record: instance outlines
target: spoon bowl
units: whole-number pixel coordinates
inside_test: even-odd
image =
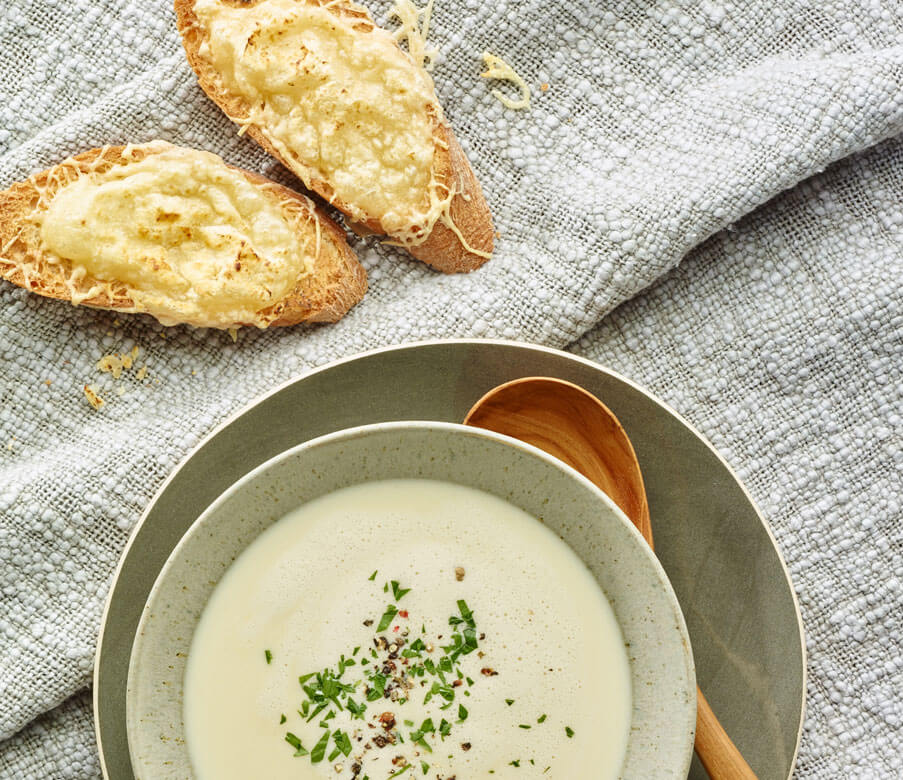
[[[488,392],[472,407],[464,420],[464,424],[491,430],[529,443],[560,459],[588,478],[608,495],[635,524],[651,547],[653,543],[648,505],[643,480],[632,444],[614,414],[597,398],[579,386],[557,379],[537,377],[515,380],[501,385]]]

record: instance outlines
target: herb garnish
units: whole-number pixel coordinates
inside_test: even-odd
[[[284,739],[295,749],[294,755],[297,757],[307,755],[308,751],[303,746],[299,738],[291,732],[287,732]]]
[[[456,601],[457,612],[448,616],[447,629],[429,638],[425,622],[417,636],[409,622],[409,610],[399,610],[398,603],[411,591],[396,580],[389,580],[382,588],[390,600],[378,621],[368,618],[362,622],[375,633],[370,647],[355,646],[348,655],[341,654],[336,665],[297,677],[304,696],[297,711],[303,722],[322,728],[315,745],[309,751],[295,734],[287,731],[283,739],[295,749],[294,756],[307,756],[315,764],[328,760],[340,775],[348,767],[354,779],[370,780],[362,771],[365,755],[378,756],[370,750],[391,749],[393,767],[385,766],[393,779],[419,767],[425,777],[432,765],[423,758],[429,754],[444,755],[451,748],[467,752],[472,746],[465,731],[469,713],[459,696],[468,696],[476,680],[500,675],[494,668],[465,660],[473,654],[483,660],[484,652],[475,653],[486,634],[478,633],[474,612],[463,598]],[[398,709],[413,697],[432,708],[432,714],[415,727],[415,721],[403,718]],[[522,759],[514,759],[508,764],[520,768]],[[264,656],[269,664],[274,656],[267,649]],[[548,716],[541,714],[535,724],[542,724]],[[532,729],[529,723],[520,723],[519,729]],[[566,726],[567,737],[573,737],[573,728]],[[378,574],[376,569],[368,579],[374,582]],[[504,700],[510,708],[516,701],[510,698]],[[282,713],[280,724],[288,722]],[[451,737],[450,745],[442,744]]]
[[[330,732],[327,730],[322,736],[310,753],[310,759],[312,763],[318,763],[323,760],[330,737]]]
[[[387,629],[399,611],[394,604],[390,604],[386,609],[381,618],[377,627],[377,633]]]
[[[269,664],[271,663],[273,657],[271,652],[268,648],[264,652],[266,663]]]
[[[410,588],[406,589],[400,588],[398,581],[392,580],[391,585],[393,592],[394,599],[398,601],[405,595],[410,592]]]

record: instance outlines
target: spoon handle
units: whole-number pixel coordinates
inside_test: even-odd
[[[697,718],[695,742],[695,750],[711,780],[758,780],[756,776],[715,716],[701,690],[697,686]]]

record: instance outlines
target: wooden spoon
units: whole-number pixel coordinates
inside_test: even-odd
[[[527,442],[560,459],[588,478],[614,500],[635,525],[652,548],[653,542],[647,499],[640,469],[631,443],[615,415],[597,398],[579,386],[562,380],[544,377],[528,377],[502,384],[487,393],[473,405],[464,420],[464,424],[487,429]],[[698,686],[695,751],[712,780],[756,780],[756,776],[720,724]]]

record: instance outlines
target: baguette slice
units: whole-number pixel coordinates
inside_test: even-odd
[[[473,271],[492,255],[494,232],[490,211],[475,175],[439,105],[431,77],[400,48],[393,37],[374,23],[368,11],[349,0],[174,0],[178,26],[189,62],[206,94],[257,143],[302,179],[304,184],[347,215],[352,228],[363,234],[385,235],[434,268],[447,273]],[[374,177],[373,165],[355,166],[344,160],[337,169],[322,164],[337,149],[328,147],[330,130],[350,126],[361,117],[371,125],[337,152],[340,157],[350,149],[377,150],[396,129],[402,136],[406,124],[424,120],[419,108],[425,107],[431,162],[424,163],[433,192],[419,188],[420,199],[430,202],[426,220],[413,218],[401,226],[391,216],[396,206],[386,185],[390,171],[385,167]],[[353,35],[358,46],[335,46],[341,53],[330,61],[322,53],[330,48],[308,49],[309,39],[299,38],[287,46],[274,26],[300,8],[325,12],[338,27]],[[267,83],[282,78],[273,88],[284,113],[292,100],[307,113],[289,134],[316,136],[305,145],[279,134],[279,123],[272,113],[266,114],[265,93],[240,89],[246,74],[227,72],[218,56],[218,52],[241,52],[232,59],[239,64],[248,51],[258,57],[256,74]],[[242,15],[274,10],[269,24],[260,21],[235,47],[210,21],[210,10]],[[374,80],[372,66],[353,71],[355,50],[365,48],[392,60],[390,77]],[[374,205],[348,188],[363,168],[372,171],[359,188],[364,193],[387,189],[386,203]],[[417,110],[406,116],[395,99],[413,91],[425,97]],[[347,91],[363,108],[357,117],[340,100]],[[378,84],[394,83],[388,100],[374,101]],[[297,86],[311,69],[321,69],[310,90]],[[415,153],[396,144],[389,161]],[[390,132],[379,133],[383,119]],[[369,92],[357,91],[364,82]],[[297,35],[312,34],[306,29]]]
[[[366,291],[366,273],[347,243],[344,232],[308,198],[256,174],[225,165],[217,156],[156,141],[142,146],[116,146],[88,151],[0,192],[0,278],[38,294],[96,308],[153,315],[165,325],[184,323],[202,327],[229,328],[247,325],[260,327],[293,325],[304,321],[335,322],[360,300]],[[297,241],[292,257],[304,260],[300,269],[289,264],[279,279],[286,294],[268,301],[266,285],[274,276],[252,278],[250,268],[271,268],[270,260],[261,260],[251,251],[242,277],[238,255],[229,257],[223,269],[220,255],[216,255],[210,279],[202,279],[202,287],[186,281],[166,263],[167,244],[161,245],[159,258],[149,272],[146,266],[134,273],[167,273],[177,287],[172,295],[149,284],[107,276],[92,276],[85,266],[49,249],[42,230],[55,197],[69,185],[87,179],[88,184],[109,173],[124,175],[123,168],[147,161],[153,165],[157,154],[185,156],[189,166],[196,157],[215,166],[214,175],[236,176],[241,187],[245,179],[253,188],[250,194],[260,193],[260,202],[282,220],[282,232]],[[177,178],[176,192],[151,193],[151,197],[179,198],[182,194],[182,180]],[[201,224],[195,233],[223,229]],[[198,191],[207,192],[206,184],[193,182]],[[242,233],[232,243],[245,247]],[[172,230],[190,231],[196,228],[179,225]],[[246,219],[239,204],[237,219]],[[247,294],[252,282],[256,285],[250,299]],[[237,295],[243,304],[232,305]],[[234,296],[224,303],[223,294]],[[260,296],[261,308],[254,306]]]

